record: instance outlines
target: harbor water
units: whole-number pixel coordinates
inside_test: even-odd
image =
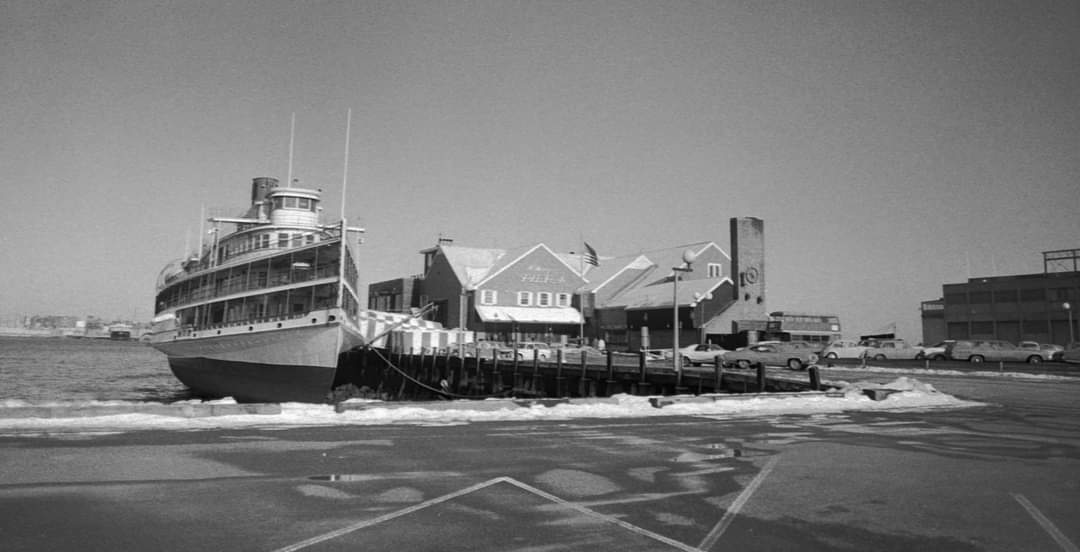
[[[172,375],[164,355],[147,345],[136,341],[113,341],[104,339],[0,337],[0,403],[10,404],[23,402],[33,404],[77,403],[107,401],[153,402],[168,403],[193,398],[189,390]]]

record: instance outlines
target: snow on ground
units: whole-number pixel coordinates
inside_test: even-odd
[[[138,413],[134,402],[130,414],[116,411],[126,403],[118,402],[51,405],[49,417],[17,416],[13,413],[47,405],[31,405],[17,401],[0,402],[0,435],[28,434],[121,432],[143,430],[196,430],[242,428],[281,429],[294,427],[405,424],[430,425],[451,425],[490,421],[562,420],[588,418],[635,418],[665,416],[710,416],[749,417],[762,415],[831,413],[858,410],[931,409],[978,406],[982,403],[966,401],[938,391],[930,385],[908,377],[900,377],[885,384],[868,382],[842,383],[841,389],[827,394],[818,392],[752,395],[723,395],[664,397],[641,397],[622,394],[608,398],[574,399],[567,401],[514,401],[506,399],[474,401],[449,401],[422,403],[351,400],[341,406],[285,403],[262,414],[205,415],[189,417],[156,413]],[[219,401],[171,403],[168,407],[207,411],[236,403],[229,398]],[[896,390],[882,400],[873,400],[863,391],[872,388]],[[94,415],[94,408],[109,411],[109,415]],[[72,417],[65,417],[65,408],[70,410]],[[138,403],[145,409],[147,403]]]
[[[1047,374],[1038,374],[1019,372],[1007,372],[998,370],[966,371],[955,370],[925,369],[917,369],[917,374],[927,376],[961,376],[1040,380],[1064,380],[1077,381],[1076,377]],[[883,374],[911,374],[916,372],[912,369],[903,367],[849,366],[827,366],[822,369],[833,371],[842,371]]]

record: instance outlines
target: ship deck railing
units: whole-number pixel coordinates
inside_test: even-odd
[[[305,312],[263,316],[206,325],[185,325],[178,331],[178,336],[186,337],[200,332],[232,328],[248,325],[252,330],[255,325],[268,323],[288,321],[306,317],[312,314],[308,311]],[[315,310],[323,309],[332,307],[333,305],[319,306]]]
[[[257,280],[253,281],[234,282],[219,289],[214,287],[203,287],[186,294],[182,294],[174,301],[168,301],[163,307],[169,307],[199,302],[250,291],[268,290],[272,288],[337,277],[339,272],[336,266],[320,266],[311,270],[295,271],[274,276],[261,281]]]

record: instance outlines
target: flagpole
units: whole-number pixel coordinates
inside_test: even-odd
[[[580,320],[579,325],[579,347],[584,347],[585,343],[584,339],[585,297],[584,266],[585,252],[583,252],[579,259],[579,273],[583,281],[579,291]]]
[[[294,144],[295,118],[295,112],[293,112],[291,116],[289,148],[288,163],[287,180],[285,184],[285,188],[291,187],[292,183],[293,162]]]

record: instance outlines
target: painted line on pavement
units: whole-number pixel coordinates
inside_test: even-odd
[[[734,501],[722,518],[697,547],[702,550],[709,550],[720,538],[746,503],[764,480],[771,472],[779,461],[779,455],[771,458],[759,473]]]
[[[1022,494],[1015,493],[1011,493],[1012,496],[1062,549],[1067,552],[1080,552],[1080,549],[1072,542],[1036,507]]]
[[[297,543],[283,548],[277,549],[273,552],[293,552],[355,531],[370,526],[421,510],[430,506],[444,502],[473,492],[500,482],[505,478],[500,477],[483,482],[415,505],[368,520],[356,523]]]
[[[610,516],[600,513],[583,506],[568,501],[519,481],[511,478],[505,478],[506,482],[556,503],[566,506],[586,515],[611,523],[635,533],[658,541],[687,552],[700,552],[700,550],[651,531]]]
[[[581,505],[573,503],[517,480],[504,476],[485,481],[445,495],[393,512],[368,520],[360,522],[275,550],[274,552],[293,552],[368,527],[424,509],[485,488],[498,483],[508,483],[552,502],[572,509],[584,514],[618,526],[632,532],[658,541],[686,552],[702,552],[698,549],[621,520],[595,511]]]

